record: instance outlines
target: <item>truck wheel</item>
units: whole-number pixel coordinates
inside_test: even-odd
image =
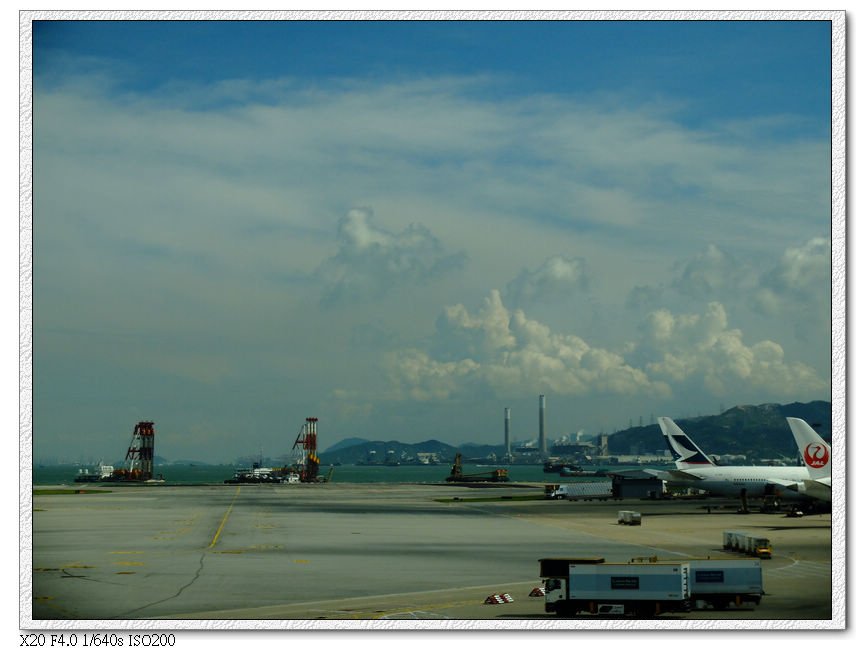
[[[566,604],[562,602],[558,602],[555,607],[554,614],[557,618],[571,618],[575,615],[571,607]]]

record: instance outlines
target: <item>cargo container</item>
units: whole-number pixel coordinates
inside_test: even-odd
[[[619,564],[607,563],[601,558],[547,558],[540,560],[540,577],[545,580],[545,611],[560,616],[573,616],[580,613],[603,616],[612,615],[648,618],[670,612],[690,612],[689,568],[687,563]]]
[[[591,481],[577,482],[558,485],[547,485],[545,489],[545,497],[555,499],[583,500],[612,498],[612,481],[606,480],[604,481]]]
[[[709,604],[715,609],[725,609],[730,606],[759,605],[764,594],[762,575],[762,564],[759,559],[701,558],[689,558],[685,560],[652,560],[657,563],[669,563],[676,564],[686,561],[689,567],[689,577],[690,597],[693,609],[705,609]]]
[[[771,559],[773,551],[770,540],[767,538],[740,531],[723,531],[723,548],[726,550],[743,553],[764,559]]]

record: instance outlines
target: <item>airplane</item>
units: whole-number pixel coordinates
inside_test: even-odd
[[[797,444],[801,456],[808,472],[808,477],[796,485],[796,489],[802,494],[821,501],[831,501],[831,447],[814,430],[811,426],[801,419],[788,417],[787,420]]]
[[[743,511],[747,511],[747,498],[752,497],[776,499],[780,497],[796,500],[805,498],[804,494],[797,489],[798,485],[810,479],[807,468],[797,466],[719,466],[706,454],[668,417],[659,417],[658,421],[665,439],[673,454],[677,470],[670,470],[668,481],[676,485],[692,487],[717,495],[740,497]]]

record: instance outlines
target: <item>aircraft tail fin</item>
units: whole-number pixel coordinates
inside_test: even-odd
[[[814,429],[803,420],[796,418],[788,417],[787,420],[797,444],[800,456],[803,460],[811,478],[818,479],[829,477],[831,473],[831,447],[818,435]]]
[[[665,417],[659,417],[658,422],[667,443],[673,455],[677,468],[682,469],[711,466],[716,465],[675,423],[672,419]]]

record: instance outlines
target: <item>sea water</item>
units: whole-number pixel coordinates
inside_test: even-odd
[[[450,473],[451,466],[447,464],[432,465],[365,466],[345,465],[334,466],[330,481],[336,483],[443,483]],[[232,465],[187,465],[171,464],[154,466],[154,476],[161,475],[167,484],[218,484],[233,477],[236,468]],[[541,465],[481,465],[463,464],[463,474],[487,473],[499,468],[506,468],[511,483],[563,483],[592,480],[605,480],[601,477],[561,477],[556,473],[545,473]],[[32,471],[33,485],[81,485],[74,482],[80,468],[72,465],[52,466],[37,465]],[[320,476],[328,476],[331,466],[322,465],[319,472]],[[588,472],[605,471],[613,468],[586,468]],[[634,469],[621,466],[616,469]]]

